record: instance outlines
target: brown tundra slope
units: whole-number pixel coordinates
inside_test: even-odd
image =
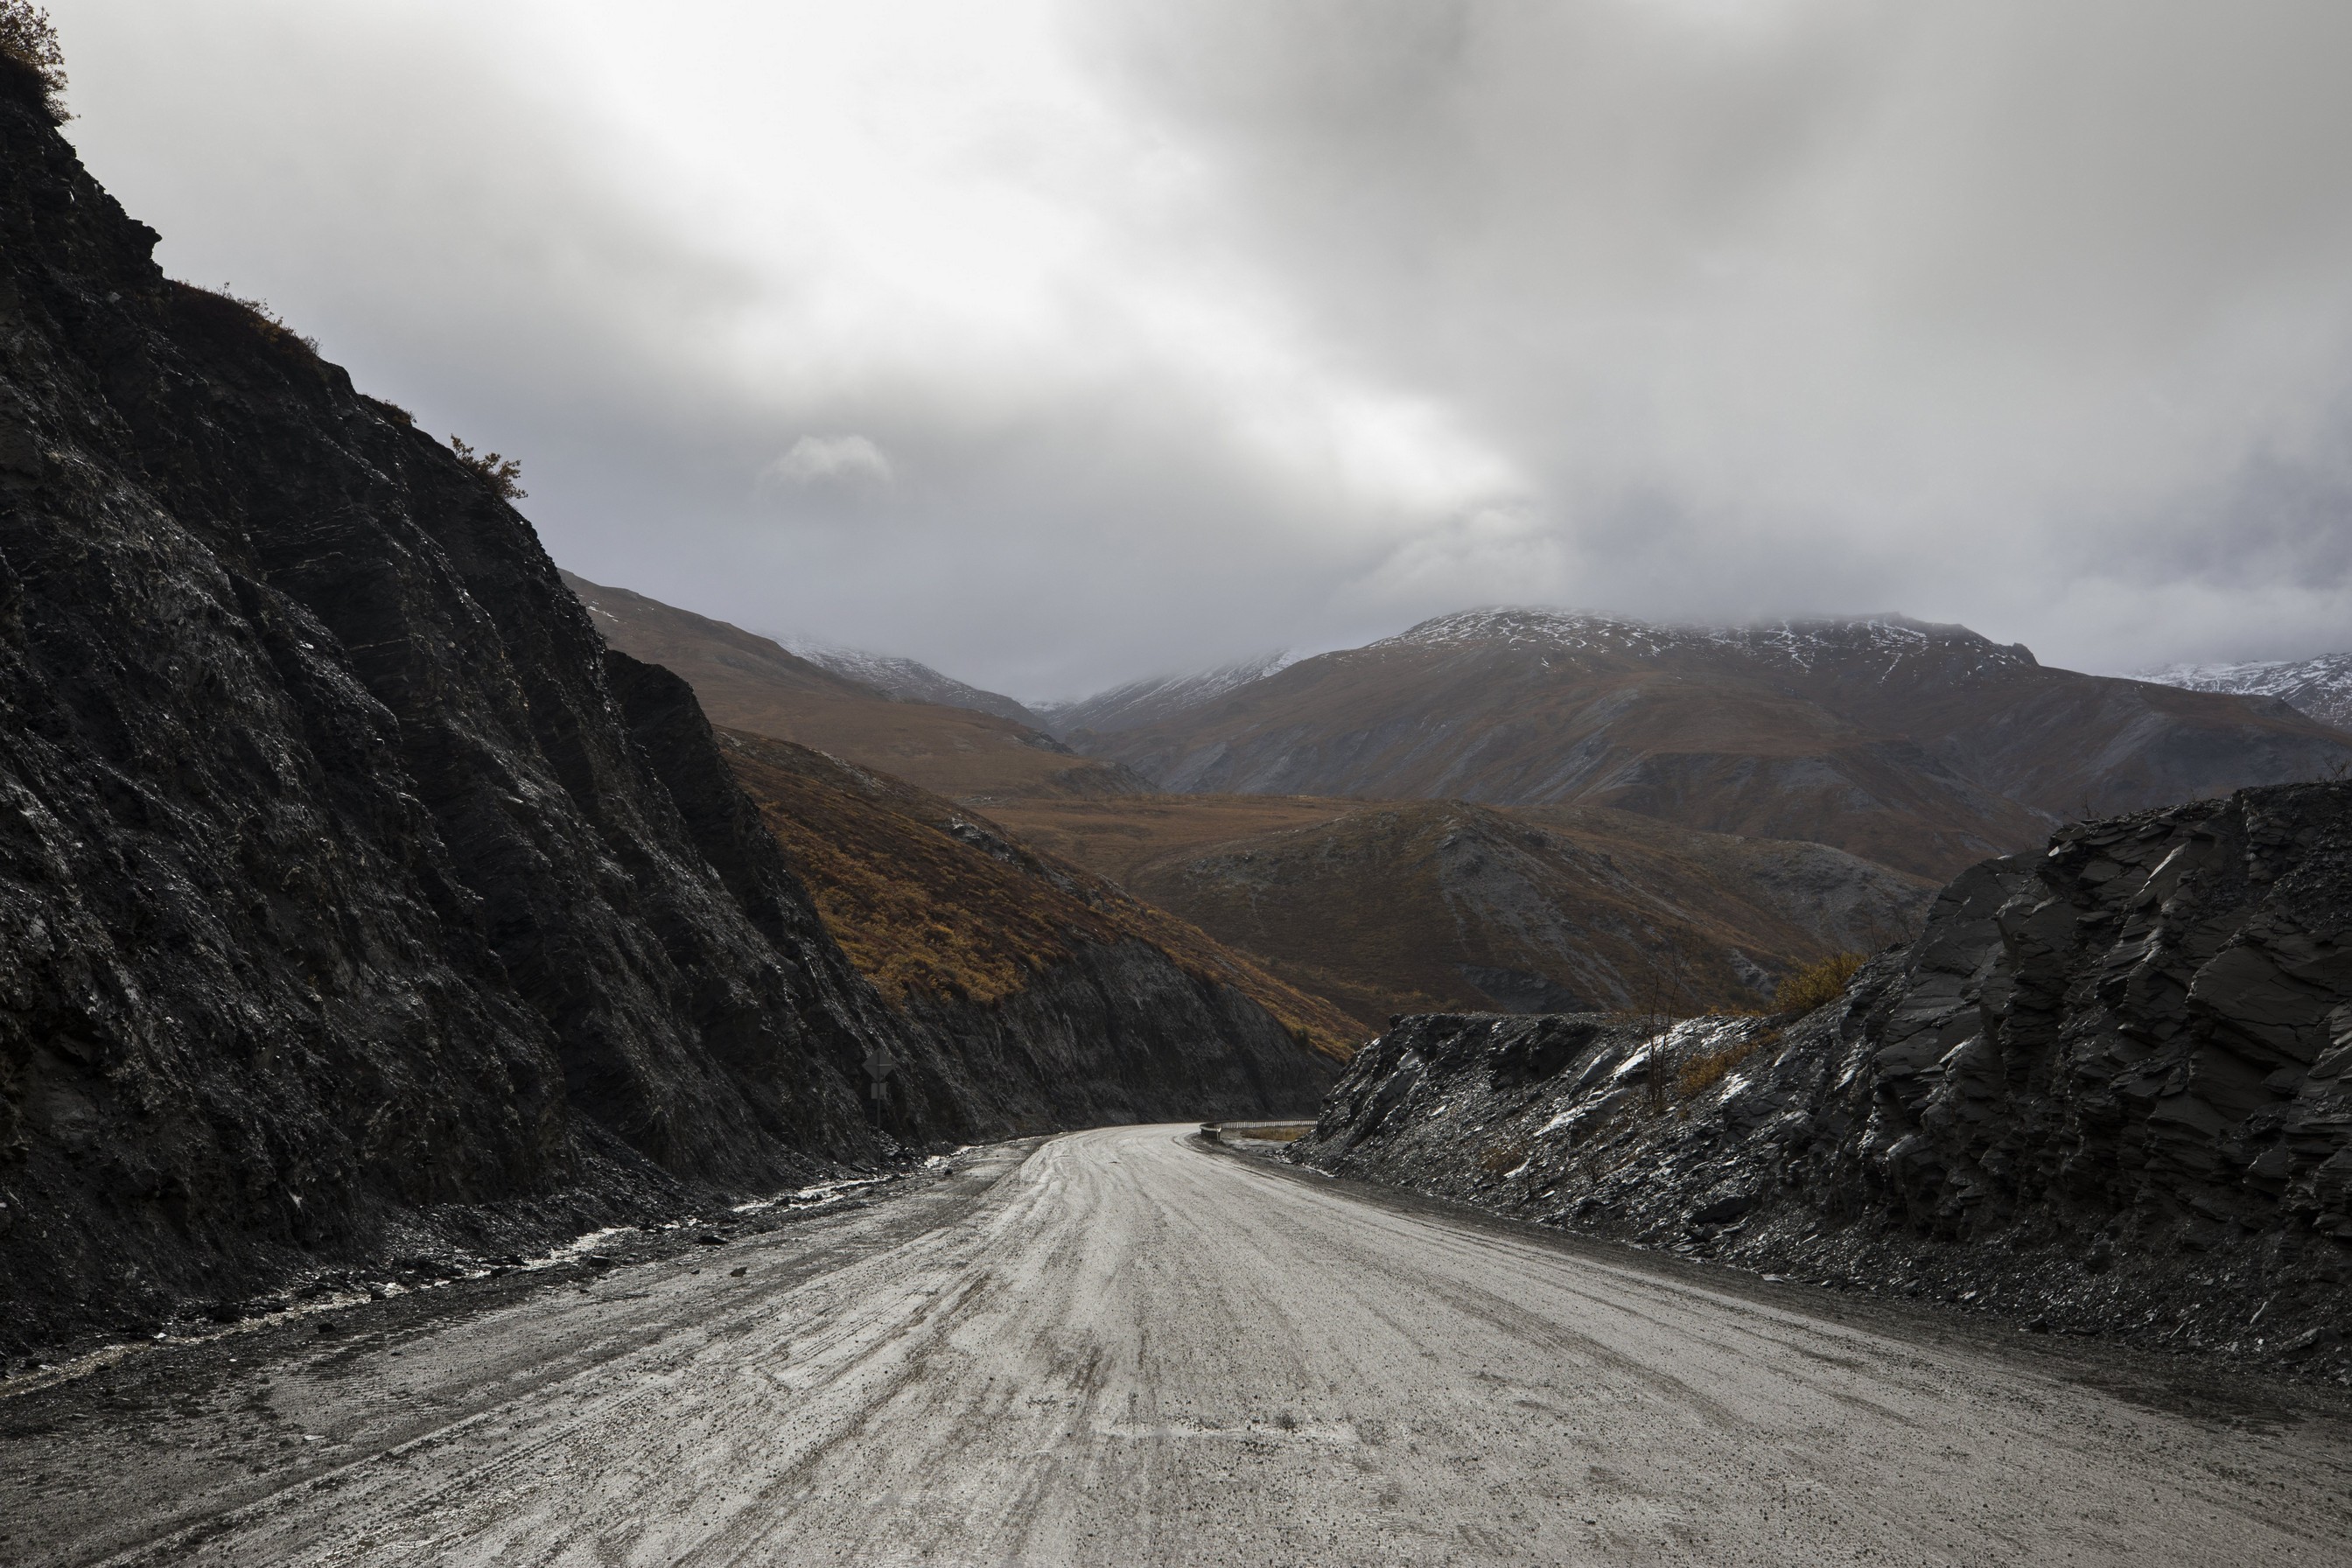
[[[1368,647],[1308,658],[1176,710],[1148,706],[1149,721],[1066,735],[1082,752],[1129,766],[1167,791],[1465,799],[1485,805],[1601,804],[1713,831],[1822,842],[1920,875],[1947,876],[1979,858],[2035,844],[2057,820],[2224,794],[2236,787],[2318,777],[2352,761],[2352,738],[2275,701],[2045,669],[2022,647],[1997,645],[1964,627],[1930,626],[1893,616],[1713,628],[1657,626],[1615,617],[1538,609],[1494,609],[1442,617]]]
[[[1279,1103],[1305,1110],[1370,1029],[1192,926],[1071,863],[1037,852],[982,815],[898,780],[787,742],[742,731],[721,731],[724,754],[848,957],[898,1014],[944,1033],[971,1070],[1034,1081],[1087,1079],[1094,1057],[1116,1064],[1101,1079],[1099,1121],[1137,1121],[1143,1106],[1112,1103],[1121,1074],[1141,1083],[1209,1064],[1189,1091],[1206,1115],[1218,1103]],[[983,1069],[980,1064],[1008,1052],[1064,1058],[1036,1070]],[[1244,1101],[1210,1080],[1221,1072],[1258,1082],[1256,1101]],[[1262,1043],[1264,1062],[1206,1046],[1236,1037]],[[1153,1091],[1150,1105],[1169,1103],[1174,1083]]]
[[[1822,845],[1702,833],[1630,813],[1584,806],[1490,808],[1456,802],[1366,803],[1301,796],[1151,796],[1001,802],[992,814],[1027,838],[1114,877],[1125,889],[1258,958],[1297,987],[1328,998],[1372,1028],[1391,1014],[1460,1009],[1529,1012],[1646,1007],[1680,1014],[1761,1004],[1782,974],[1841,949],[1874,950],[1915,932],[1935,884]]]
[[[586,607],[598,631],[611,646],[642,661],[667,668],[689,681],[705,710],[717,724],[804,744],[866,768],[879,769],[951,799],[978,801],[1030,794],[1096,796],[1136,792],[1147,786],[1124,768],[1084,758],[1042,731],[1000,714],[951,704],[905,700],[793,654],[771,639],[625,589],[602,586],[565,572],[562,578]]]

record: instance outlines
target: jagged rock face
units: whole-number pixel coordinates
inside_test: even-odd
[[[2164,1220],[2190,1240],[2284,1226],[2352,1240],[2352,786],[2310,784],[2263,791],[2064,830],[2042,858],[1979,866],[1947,889],[1899,986],[1874,1018],[1872,1069],[1882,1098],[1861,1153],[1916,1217],[1964,1231],[1979,1210],[2058,1200]]]
[[[0,94],[0,1340],[23,1344],[79,1326],[135,1323],[191,1295],[233,1296],[309,1259],[359,1257],[425,1233],[542,1226],[680,1200],[695,1184],[756,1185],[877,1149],[853,1066],[880,1025],[793,888],[730,889],[713,868],[615,708],[598,637],[522,521],[455,458],[265,316],[164,279],[149,258],[156,235],[123,216],[29,101]]]
[[[1512,1212],[1769,1268],[1975,1300],[2061,1327],[2218,1342],[2336,1370],[2352,1369],[2342,1339],[2352,1321],[2352,784],[2285,785],[2067,829],[2041,855],[1981,864],[1948,887],[1916,942],[1866,967],[1841,1002],[1789,1028],[1760,1019],[1693,1020],[1669,1035],[1596,1017],[1515,1020],[1460,1016],[1410,1020],[1360,1053],[1299,1154],[1317,1164],[1445,1191]]]

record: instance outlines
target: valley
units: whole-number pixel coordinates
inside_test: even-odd
[[[1097,867],[1136,894],[1260,958],[1300,987],[1328,997],[1376,1031],[1390,1015],[1433,1011],[1651,1011],[1684,1014],[1767,1003],[1777,978],[1841,949],[1874,950],[1910,935],[1924,914],[1934,884],[1819,845],[1692,832],[1637,814],[1582,806],[1491,808],[1454,802],[1369,803],[1262,796],[1141,796],[1091,802],[1045,800],[997,803],[992,814],[1027,839]]]
[[[728,409],[729,376],[782,357],[814,387],[829,348],[723,323],[804,293],[846,330],[857,300],[740,268],[696,235],[567,231],[565,178],[500,164],[492,247],[561,257],[564,279],[415,318],[363,288],[362,378],[465,426],[536,374],[564,383],[534,515],[518,459],[430,431],[261,300],[181,280],[69,140],[58,32],[40,8],[0,0],[0,1560],[11,1564],[730,1563],[2337,1563],[2352,1520],[2352,653],[2091,676],[1961,626],[1885,612],[1707,624],[1454,598],[1444,559],[1508,546],[1463,582],[1557,586],[1516,500],[1445,511],[1436,478],[1514,473],[1467,437],[1406,487],[1437,522],[1343,585],[1246,582],[1272,468],[1222,499],[1196,441],[1123,492],[1114,393],[1150,367],[1069,359],[1084,418],[1034,389],[958,406],[955,340],[891,311],[924,405],[826,407],[795,380]],[[1025,701],[904,656],[721,619],[559,567],[569,561],[761,624],[770,603],[844,625],[859,562],[889,589],[860,610],[963,670],[1090,672],[1097,689]],[[887,88],[940,12],[837,79],[894,132],[946,146],[958,201],[1002,155],[1097,180],[1106,148],[884,113]],[[1366,383],[1306,426],[1316,462],[1415,462],[1420,404]],[[2153,590],[2124,605],[2146,657],[2312,643],[2228,639]],[[677,362],[570,360],[590,317],[711,336]],[[1231,656],[1371,604],[1423,619],[1357,646]],[[683,480],[595,410],[627,393],[695,432]],[[1025,297],[973,207],[956,286]],[[676,502],[736,553],[667,577]],[[429,363],[509,330],[519,380]],[[432,301],[454,230],[428,234],[400,287]],[[267,158],[268,209],[341,221]],[[1055,574],[1105,559],[1136,580],[1089,604]],[[1198,385],[1296,381],[1267,347]],[[1149,624],[1161,595],[1212,599],[1181,638]],[[1228,661],[1114,680],[1179,647]],[[1138,341],[1218,337],[1176,310]],[[1013,482],[1053,450],[1054,505]],[[1958,614],[1937,561],[1907,579]],[[1191,431],[1179,396],[1145,423]]]

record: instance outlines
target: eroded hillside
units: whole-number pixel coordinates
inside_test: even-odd
[[[1370,803],[1283,796],[1149,796],[1095,801],[1003,802],[994,814],[1025,836],[1115,877],[1124,888],[1263,960],[1295,985],[1330,999],[1372,1027],[1394,1013],[1470,1008],[1518,1012],[1757,1006],[1769,997],[1779,976],[1840,949],[1876,949],[1915,931],[1934,885],[1821,845],[1697,833],[1630,813],[1591,807],[1487,808],[1454,802]]]

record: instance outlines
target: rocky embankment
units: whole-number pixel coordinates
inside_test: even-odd
[[[903,1140],[954,1135],[981,1117],[916,1112],[883,1128],[871,1092],[876,1067],[956,1082],[941,1044],[890,1014],[826,933],[803,889],[775,866],[692,700],[606,662],[602,640],[530,529],[488,481],[260,308],[166,279],[150,257],[158,236],[130,218],[80,166],[22,72],[0,69],[0,1353],[89,1333],[142,1331],[335,1269],[529,1247],[584,1228],[805,1184],[826,1167],[888,1159]],[[1139,1115],[1192,1111],[1139,1099]]]
[[[1598,1015],[1403,1018],[1360,1054],[1294,1156],[1314,1166],[1412,1187],[1549,1224],[1843,1287],[1910,1295],[2013,1317],[2023,1328],[2210,1349],[2352,1381],[2352,784],[2275,786],[2063,829],[2042,855],[1987,861],[1948,886],[1916,942],[1868,963],[1838,1001],[1801,1019],[1706,1017],[1662,1031]]]

